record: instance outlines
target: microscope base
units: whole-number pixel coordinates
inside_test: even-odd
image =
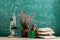
[[[14,38],[19,38],[20,36],[15,35],[11,35],[7,37]]]

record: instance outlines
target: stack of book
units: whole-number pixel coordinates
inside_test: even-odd
[[[38,35],[36,35],[40,38],[55,38],[55,36],[53,36],[54,32],[51,28],[47,27],[48,28],[39,28],[37,31]]]

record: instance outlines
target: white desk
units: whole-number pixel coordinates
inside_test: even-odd
[[[59,37],[52,39],[42,39],[34,38],[36,39],[28,38],[12,38],[4,37],[0,37],[0,40],[60,40],[60,37]]]

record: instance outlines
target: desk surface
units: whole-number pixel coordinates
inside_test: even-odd
[[[12,38],[4,37],[0,37],[0,40],[60,40],[60,37],[49,39],[43,39],[33,38],[35,39],[29,38]]]

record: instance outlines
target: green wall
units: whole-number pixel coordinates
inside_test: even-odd
[[[9,27],[10,25],[10,16],[11,18],[13,14],[15,11],[17,18],[17,27],[21,28],[19,29],[16,31],[17,35],[20,35],[21,37],[21,31],[22,27],[21,27],[19,17],[20,17],[19,14],[20,16],[20,12],[22,9],[25,13],[27,11],[29,15],[32,15],[33,10],[34,11],[34,15],[35,15],[33,20],[35,20],[32,22],[36,24],[38,28],[45,27],[50,27],[55,31],[55,35],[58,36],[60,36],[60,0],[0,0],[0,36],[6,36],[10,35]]]

